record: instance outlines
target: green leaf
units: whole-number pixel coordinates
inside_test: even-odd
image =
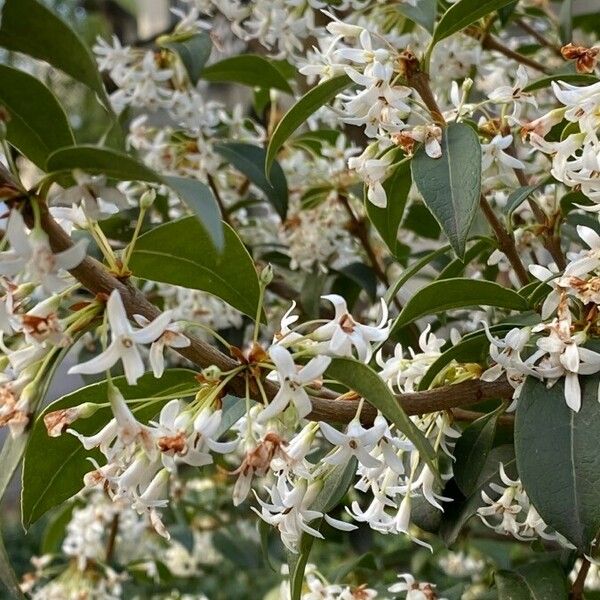
[[[498,600],[569,600],[569,584],[565,574],[559,563],[552,560],[540,560],[542,561],[531,562],[513,571],[500,570],[495,573],[495,580],[498,591]]]
[[[44,171],[48,156],[54,151],[64,146],[72,146],[75,142],[67,117],[54,94],[36,78],[28,74],[5,65],[0,65],[0,79],[3,83],[0,87],[0,105],[9,113],[6,128],[7,141]]]
[[[404,163],[396,168],[394,172],[383,184],[387,197],[387,207],[379,208],[369,201],[365,200],[366,211],[371,222],[377,230],[393,255],[396,254],[398,242],[398,230],[403,217],[408,196],[412,183],[409,163]]]
[[[21,590],[19,582],[11,565],[10,559],[7,553],[1,535],[0,537],[0,581],[5,588],[9,593],[10,598],[17,600],[25,600],[25,597]]]
[[[222,250],[224,241],[224,234],[219,211],[212,193],[209,188],[200,181],[172,176],[161,176],[130,155],[106,148],[88,145],[61,149],[53,153],[48,160],[48,169],[57,172],[80,169],[89,173],[102,173],[112,178],[124,181],[141,181],[164,184],[171,188],[179,197],[196,215],[206,230],[216,248]]]
[[[481,187],[481,147],[477,135],[473,129],[467,125],[459,123],[452,123],[444,130],[442,142],[442,155],[439,159],[430,158],[426,153],[424,145],[418,149],[412,161],[413,179],[427,206],[431,211],[444,231],[458,256],[463,257],[468,234],[479,204]]]
[[[552,75],[543,77],[533,81],[523,88],[523,92],[530,92],[550,86],[553,81],[563,81],[566,83],[573,84],[590,85],[599,81],[598,77],[592,74],[564,73],[557,73]]]
[[[160,46],[167,48],[178,55],[185,68],[191,82],[195,86],[199,80],[212,51],[212,41],[210,35],[204,31],[190,34],[170,36],[163,39],[160,38],[157,40]]]
[[[395,283],[391,285],[385,295],[386,304],[390,304],[392,300],[397,294],[404,284],[417,274],[430,263],[437,258],[452,250],[450,245],[446,245],[438,249],[430,252],[410,266],[406,268],[402,274]]]
[[[287,212],[288,200],[288,189],[285,175],[280,165],[275,160],[270,175],[270,180],[265,176],[264,167],[266,152],[263,148],[250,144],[235,142],[220,144],[216,144],[213,149],[258,187],[262,190],[281,218],[285,220]]]
[[[445,496],[451,495],[454,501],[447,504],[443,514],[439,534],[447,546],[452,545],[458,537],[461,530],[474,515],[479,507],[484,505],[480,491],[485,490],[489,495],[490,491],[489,484],[494,483],[500,484],[499,466],[502,462],[509,477],[517,477],[515,466],[516,462],[513,445],[503,445],[492,449],[488,455],[483,468],[479,474],[474,493],[465,498],[456,486],[453,494],[447,489],[443,491]],[[450,483],[454,483],[452,479]]]
[[[267,149],[265,165],[265,174],[269,174],[278,151],[293,133],[318,109],[330,101],[341,91],[351,84],[351,79],[346,75],[340,75],[324,82],[309,91],[295,104],[289,109],[278,124],[270,139]]]
[[[484,238],[476,241],[465,253],[464,258],[456,258],[443,268],[437,277],[438,280],[462,276],[467,265],[487,250],[491,250],[495,245],[493,241],[489,238]]]
[[[573,0],[562,0],[559,16],[561,43],[566,44],[573,41],[573,31],[572,33],[573,25],[572,21],[573,13]]]
[[[522,482],[532,502],[545,522],[564,536],[582,552],[590,554],[593,542],[600,531],[600,479],[597,474],[600,467],[600,455],[598,451],[598,431],[600,427],[600,404],[598,400],[599,375],[584,377],[580,375],[582,405],[579,412],[572,411],[566,404],[564,397],[564,377],[548,389],[544,382],[528,377],[520,396],[517,408],[515,427],[515,448],[518,467]]]
[[[58,172],[79,169],[94,174],[104,174],[109,177],[120,180],[162,183],[161,177],[156,173],[128,154],[92,145],[81,145],[61,149],[50,155],[47,164],[48,170]]]
[[[49,63],[95,91],[107,109],[111,110],[104,86],[93,55],[85,43],[71,27],[51,10],[36,0],[5,0],[1,15],[0,28],[0,46],[13,51],[20,52]]]
[[[401,3],[396,5],[396,9],[404,16],[422,27],[429,32],[433,32],[436,18],[437,6],[437,0],[419,0],[414,7],[408,3]]]
[[[456,461],[454,468],[454,478],[461,491],[466,497],[475,492],[479,475],[483,468],[494,441],[498,417],[498,413],[494,412],[483,416],[467,426],[463,431],[455,446],[454,457]]]
[[[512,226],[512,216],[514,212],[521,204],[527,200],[532,193],[542,186],[548,183],[548,179],[544,179],[535,185],[521,187],[511,193],[508,198],[506,204],[503,209],[504,214],[506,215],[509,226]]]
[[[368,402],[377,409],[403,433],[411,440],[424,459],[429,465],[435,474],[437,470],[435,453],[429,442],[404,412],[397,399],[376,372],[366,365],[352,358],[334,358],[326,372],[328,377],[335,379],[360,395]]]
[[[435,281],[422,288],[412,296],[398,316],[392,326],[391,335],[404,326],[423,316],[443,312],[454,309],[475,306],[493,306],[501,308],[525,311],[528,307],[527,300],[516,292],[491,281],[477,280],[466,278],[455,278]]]
[[[65,535],[65,531],[68,524],[71,520],[73,512],[77,505],[76,501],[64,504],[55,511],[44,531],[41,543],[40,550],[41,554],[55,554],[59,552]]]
[[[23,466],[22,495],[22,524],[27,528],[49,510],[75,495],[83,486],[83,476],[93,468],[87,457],[102,458],[98,451],[86,452],[79,440],[67,433],[55,438],[48,437],[43,416],[50,412],[75,406],[84,402],[107,403],[107,382],[103,381],[82,388],[57,400],[48,406],[35,421],[26,450]],[[197,388],[194,371],[183,369],[170,369],[158,380],[149,372],[141,378],[136,386],[127,385],[124,377],[117,377],[113,380],[126,399],[147,399],[180,393],[182,398],[193,394]],[[72,428],[85,435],[91,435],[100,430],[112,417],[111,409],[107,406],[100,409],[92,416],[73,423]],[[146,421],[156,415],[168,400],[150,403],[141,403],[131,409],[139,420]]]
[[[224,247],[222,253],[217,253],[206,231],[194,217],[188,217],[158,226],[138,238],[129,266],[137,277],[154,281],[210,292],[252,318],[256,317],[259,299],[259,282],[253,261],[234,230],[224,223]]]
[[[163,180],[166,185],[171,188],[196,216],[209,235],[216,248],[220,251],[224,248],[225,238],[223,224],[221,220],[221,215],[212,191],[208,186],[198,180],[172,176],[164,176]]]
[[[377,300],[377,278],[372,269],[363,263],[359,262],[351,263],[337,270],[342,275],[351,281],[357,286],[360,291],[365,291],[373,303]]]
[[[459,0],[450,7],[444,14],[438,23],[433,34],[432,45],[449,36],[460,31],[479,20],[479,19],[512,3],[515,0]]]
[[[201,74],[201,78],[212,82],[233,82],[251,86],[278,89],[291,95],[292,91],[287,79],[282,74],[280,70],[264,57],[257,55],[245,54],[222,60],[204,68]]]

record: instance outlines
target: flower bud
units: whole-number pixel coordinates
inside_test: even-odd
[[[269,285],[273,279],[273,269],[271,264],[267,264],[262,270],[259,277],[261,283],[265,286]]]
[[[142,195],[140,199],[140,207],[145,210],[149,209],[153,204],[156,198],[156,192],[153,188],[145,191]]]

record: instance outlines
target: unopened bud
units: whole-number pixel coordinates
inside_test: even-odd
[[[273,278],[273,269],[271,264],[267,264],[262,270],[259,277],[261,283],[266,286],[272,282]]]
[[[142,195],[140,199],[140,207],[145,210],[149,209],[153,204],[156,198],[156,192],[153,188],[149,190],[145,191]]]
[[[471,89],[473,85],[473,80],[468,77],[464,79],[464,80],[461,87],[462,89],[463,94],[467,94]]]

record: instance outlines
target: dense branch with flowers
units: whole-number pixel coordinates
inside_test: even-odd
[[[47,523],[40,556],[19,582],[0,544],[0,576],[13,598],[156,598],[407,599],[587,597],[598,580],[600,375],[599,85],[596,21],[576,18],[570,3],[557,14],[549,3],[528,1],[343,0],[338,2],[184,0],[185,10],[173,8],[174,27],[142,45],[100,36],[90,49],[72,24],[39,0],[4,0],[0,16],[0,197],[5,208],[0,245],[0,423],[8,431],[0,459],[0,493],[22,463],[21,521],[26,530]],[[73,104],[71,88],[90,104]],[[267,568],[280,562],[281,582]],[[260,577],[243,578],[266,565]]]

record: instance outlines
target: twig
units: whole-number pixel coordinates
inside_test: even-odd
[[[581,566],[579,570],[576,578],[572,586],[570,594],[570,600],[581,600],[583,597],[585,582],[587,575],[591,565],[590,561],[587,558],[583,557]]]
[[[219,207],[222,217],[222,218],[228,225],[232,225],[228,212],[225,206],[215,181],[212,175],[208,174],[207,179],[210,189],[211,189]]]
[[[541,45],[550,49],[558,56],[562,57],[562,55],[559,47],[547,39],[538,31],[534,27],[530,25],[521,18],[517,18],[514,22],[524,31],[530,35],[540,43]]]
[[[528,203],[537,221],[542,227],[542,233],[544,246],[551,255],[559,269],[564,270],[566,266],[566,260],[561,248],[561,241],[556,229],[556,224],[550,223],[548,217],[534,199],[530,197]],[[522,169],[514,168],[515,175],[521,186],[526,187],[530,184],[528,179],[525,173]],[[516,152],[513,144],[507,148],[506,152],[510,155],[516,158]]]
[[[550,74],[551,71],[543,64],[533,59],[519,53],[502,44],[498,39],[487,33],[481,40],[481,45],[484,49],[498,52],[509,58],[514,60],[519,63],[539,71],[546,74]],[[473,37],[479,38],[479,32],[475,32],[471,30],[466,30],[466,32]]]
[[[526,286],[529,282],[529,275],[522,262],[517,251],[514,238],[504,227],[499,220],[485,197],[482,195],[480,199],[480,206],[498,241],[499,248],[506,256],[514,270],[521,284]]]
[[[116,537],[118,532],[119,526],[119,515],[118,513],[113,516],[110,528],[106,547],[105,556],[105,562],[110,564],[114,553],[115,547]]]

